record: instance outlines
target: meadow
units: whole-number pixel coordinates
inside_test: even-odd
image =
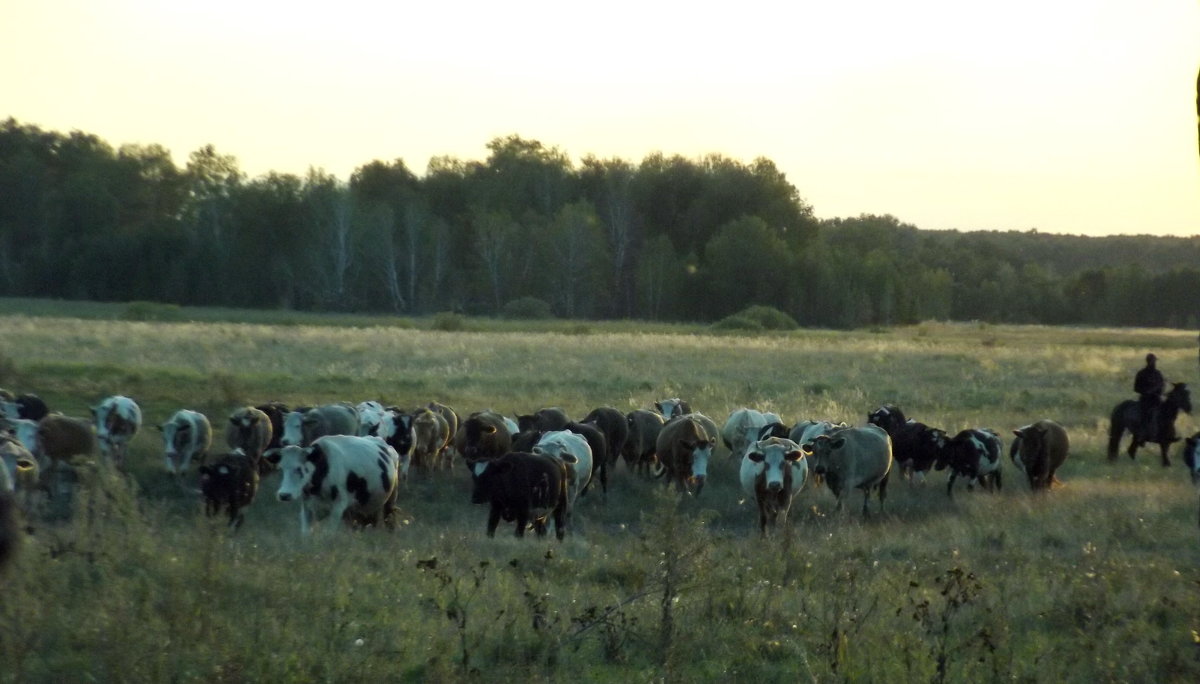
[[[135,439],[126,473],[86,467],[69,519],[29,519],[31,535],[0,591],[0,681],[262,682],[363,681],[841,681],[1200,682],[1200,536],[1197,495],[1174,447],[1172,468],[1158,466],[1157,448],[1110,464],[1105,457],[1109,411],[1131,393],[1133,374],[1152,350],[1168,380],[1197,382],[1195,332],[1171,330],[1028,327],[938,323],[845,332],[817,330],[751,335],[713,334],[700,327],[606,323],[296,317],[225,311],[94,305],[2,300],[0,304],[0,387],[39,394],[53,408],[77,416],[106,395],[123,393],[139,401],[147,424]],[[558,405],[577,417],[602,404],[628,411],[676,395],[719,423],[741,405],[778,412],[788,422],[811,418],[858,422],[883,402],[952,433],[967,427],[992,427],[1009,441],[1012,429],[1048,416],[1068,428],[1072,449],[1056,490],[1035,496],[1006,456],[1002,492],[946,492],[944,471],[922,486],[892,477],[884,512],[861,517],[857,492],[839,512],[829,491],[812,487],[800,494],[787,524],[765,540],[758,535],[756,510],[737,485],[737,465],[721,448],[701,496],[683,497],[618,465],[606,497],[594,489],[575,507],[575,528],[564,541],[513,538],[511,523],[485,538],[486,508],[470,505],[468,472],[413,473],[400,493],[401,528],[300,536],[296,505],[275,501],[278,475],[266,477],[240,531],[232,533],[164,473],[157,425],[180,407],[203,411],[217,424],[236,406],[276,399],[295,404],[372,399],[407,407],[438,399],[465,414],[488,408],[512,414]],[[1181,435],[1197,432],[1197,419],[1184,415],[1177,424]]]

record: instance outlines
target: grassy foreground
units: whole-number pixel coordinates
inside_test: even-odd
[[[19,314],[10,300],[0,314],[0,387],[39,393],[54,409],[80,416],[102,396],[122,392],[140,402],[149,427],[181,407],[203,411],[217,422],[236,405],[275,399],[296,403],[375,399],[406,406],[438,399],[465,413],[490,407],[511,414],[556,404],[576,417],[601,404],[627,411],[678,395],[720,423],[740,405],[776,411],[788,421],[817,417],[856,422],[884,401],[947,431],[983,425],[1010,437],[1011,429],[1048,416],[1067,426],[1073,446],[1058,490],[1035,497],[1006,460],[1003,492],[945,494],[944,472],[922,488],[893,478],[884,514],[862,519],[857,496],[839,513],[826,489],[801,492],[788,525],[766,541],[758,539],[755,510],[736,483],[736,465],[721,452],[702,496],[685,501],[619,466],[606,499],[593,491],[576,508],[577,529],[564,543],[511,537],[511,524],[486,540],[484,508],[469,506],[466,470],[413,477],[400,495],[407,522],[398,530],[299,537],[296,508],[273,499],[278,477],[267,477],[240,533],[230,534],[163,475],[157,431],[137,435],[127,475],[100,468],[86,475],[71,522],[31,520],[34,532],[13,570],[0,580],[0,681],[565,681],[1200,681],[1200,543],[1196,494],[1179,462],[1165,470],[1151,451],[1110,465],[1104,458],[1108,412],[1130,393],[1133,373],[1150,350],[1170,380],[1196,382],[1195,334],[1183,331],[1074,329],[935,324],[867,332],[808,331],[751,337],[713,336],[687,327],[640,334],[632,325],[446,332],[407,325],[305,321],[270,324],[181,312],[176,322],[132,321],[76,309]],[[1197,420],[1183,416],[1178,431],[1195,433]]]

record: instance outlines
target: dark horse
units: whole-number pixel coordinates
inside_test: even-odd
[[[1110,421],[1108,452],[1108,459],[1112,461],[1116,460],[1120,441],[1124,431],[1128,430],[1132,436],[1127,452],[1130,458],[1134,458],[1137,449],[1150,441],[1160,445],[1163,467],[1169,466],[1168,449],[1171,444],[1180,440],[1176,435],[1174,424],[1180,410],[1190,414],[1192,410],[1189,391],[1185,383],[1174,383],[1158,410],[1156,437],[1152,440],[1144,439],[1145,431],[1142,426],[1138,401],[1132,399],[1121,402],[1113,410]]]

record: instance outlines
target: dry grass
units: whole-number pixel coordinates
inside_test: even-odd
[[[0,341],[13,390],[38,392],[54,407],[77,416],[104,394],[123,392],[139,400],[150,424],[185,406],[219,417],[241,401],[317,402],[374,398],[407,406],[438,398],[464,413],[490,407],[510,413],[558,404],[576,416],[602,404],[628,411],[677,394],[720,422],[739,405],[775,410],[790,421],[818,417],[857,422],[881,402],[898,403],[912,416],[948,430],[984,425],[1002,432],[1047,416],[1066,424],[1073,444],[1060,489],[1039,497],[1007,466],[1003,492],[946,495],[944,474],[921,488],[894,479],[884,514],[861,519],[856,498],[840,513],[826,490],[802,492],[786,530],[766,542],[757,539],[755,513],[736,484],[736,465],[720,455],[701,498],[682,501],[619,467],[607,501],[591,493],[578,506],[579,529],[563,543],[483,537],[485,511],[466,504],[469,479],[463,469],[410,482],[400,500],[408,521],[398,530],[299,539],[295,508],[273,501],[275,480],[268,477],[239,534],[229,535],[162,474],[156,433],[146,430],[135,439],[129,476],[101,471],[89,480],[71,523],[38,522],[0,600],[0,681],[114,681],[515,680],[1012,681],[1196,681],[1200,676],[1200,570],[1197,497],[1181,467],[1162,469],[1148,453],[1110,465],[1104,459],[1108,411],[1126,395],[1143,353],[1154,349],[1171,380],[1192,380],[1196,361],[1193,333],[936,324],[872,332],[807,331],[759,337],[609,330],[586,334],[547,332],[440,332],[400,327],[131,322],[13,315],[0,318]],[[1180,432],[1195,432],[1195,418],[1183,417]]]

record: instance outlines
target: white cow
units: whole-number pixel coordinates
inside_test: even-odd
[[[284,502],[299,500],[301,534],[308,535],[317,509],[328,509],[330,534],[336,529],[348,512],[357,522],[377,524],[388,521],[395,502],[399,469],[399,455],[379,438],[348,435],[329,435],[318,438],[309,446],[290,445],[267,451],[266,458],[280,469],[282,477],[276,498]]]
[[[354,407],[359,419],[358,436],[378,436],[386,440],[386,436],[380,433],[384,419],[388,411],[377,401],[369,400],[360,403]]]
[[[164,424],[155,427],[162,433],[167,471],[181,477],[187,470],[193,457],[202,462],[211,446],[212,432],[209,420],[200,412],[184,409],[176,412]]]
[[[754,442],[748,449],[741,462],[740,475],[741,484],[746,494],[756,500],[759,513],[760,532],[765,537],[768,524],[774,527],[779,516],[785,523],[794,497],[802,490],[808,480],[808,465],[799,445],[792,440],[774,437]]]
[[[720,431],[722,440],[726,447],[731,450],[731,454],[734,458],[741,459],[747,451],[750,445],[757,441],[759,430],[773,420],[768,418],[766,414],[751,408],[741,408],[733,411]],[[779,417],[775,416],[776,423]]]
[[[575,501],[591,480],[594,456],[588,442],[582,435],[566,430],[545,432],[531,451],[535,454],[546,455],[568,463],[568,507],[573,511]]]
[[[96,433],[102,454],[113,461],[118,467],[122,465],[128,447],[128,443],[141,427],[142,417],[140,408],[134,400],[119,394],[102,400],[98,405],[90,408],[96,427]]]
[[[311,445],[316,438],[328,435],[357,435],[359,427],[359,419],[354,407],[343,403],[338,403],[289,412],[284,416],[283,431],[280,442],[283,446],[295,445],[306,446]]]

